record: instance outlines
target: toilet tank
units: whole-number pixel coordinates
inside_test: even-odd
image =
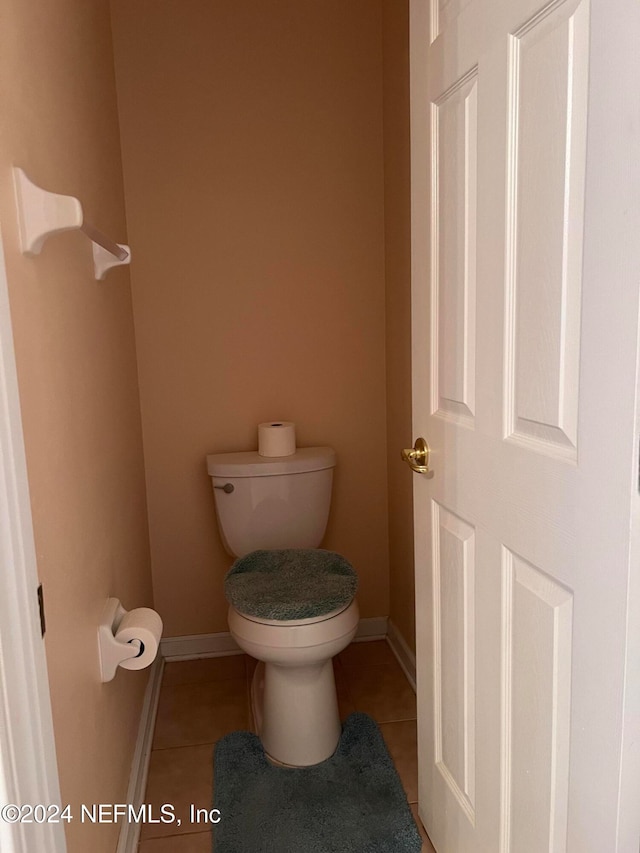
[[[256,451],[207,455],[207,470],[212,479],[217,519],[225,549],[233,556],[239,557],[258,549],[318,548],[325,534],[330,508],[333,472],[336,462],[335,451],[328,447],[298,448],[294,454],[284,457],[262,457]]]

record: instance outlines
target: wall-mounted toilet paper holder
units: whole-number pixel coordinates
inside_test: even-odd
[[[102,682],[111,681],[114,677],[118,666],[124,661],[141,655],[143,650],[141,641],[136,639],[125,642],[117,639],[115,635],[126,612],[117,598],[109,598],[106,602],[98,629],[98,638],[101,678]]]

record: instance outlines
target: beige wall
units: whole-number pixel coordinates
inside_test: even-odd
[[[151,596],[139,409],[128,271],[116,270],[104,284],[93,280],[90,242],[77,232],[53,237],[36,260],[19,255],[9,165],[21,165],[34,181],[51,190],[77,195],[83,201],[88,219],[121,241],[126,236],[108,5],[105,0],[3,0],[0,33],[0,216],[6,253],[39,574],[44,586],[47,622],[46,647],[63,802],[80,803],[122,802],[125,797],[147,672],[119,672],[114,681],[104,685],[99,680],[96,628],[106,597],[117,594],[127,608],[151,603]],[[69,853],[113,853],[118,826],[92,826],[76,820],[67,827]]]
[[[363,617],[388,614],[388,544],[387,529],[381,4],[376,0],[244,0],[113,0],[112,9],[129,236],[136,255],[131,269],[140,379],[155,601],[171,636],[227,630],[221,580],[231,560],[223,550],[216,527],[212,493],[203,458],[207,453],[256,448],[256,424],[276,417],[297,422],[299,445],[331,444],[339,459],[326,546],[340,551],[355,564],[361,579],[360,603]]]
[[[390,585],[390,617],[411,648],[415,649],[412,479],[412,471],[400,460],[400,449],[413,446],[411,419],[411,339],[410,244],[410,197],[408,0],[382,0],[383,18],[384,85],[385,259],[386,285],[387,420],[388,456]]]
[[[278,417],[297,421],[300,445],[330,443],[338,450],[339,460],[327,545],[349,556],[360,572],[363,616],[382,615],[390,614],[408,642],[414,644],[410,473],[398,461],[398,448],[410,442],[407,3],[390,0],[234,2],[199,0],[113,0],[116,52],[139,355],[156,606],[166,619],[168,635],[226,630],[220,580],[230,561],[220,544],[204,462],[206,452],[255,448],[255,423]],[[123,801],[147,673],[120,672],[110,684],[99,683],[94,630],[105,598],[117,594],[127,607],[151,603],[138,391],[128,270],[113,270],[104,284],[93,281],[89,242],[78,233],[58,236],[35,261],[19,255],[9,165],[20,165],[42,186],[81,197],[89,219],[121,241],[126,233],[107,0],[5,0],[0,36],[0,214],[6,251],[39,570],[45,589],[48,628],[46,644],[63,801],[75,803]],[[113,851],[118,827],[75,823],[68,827],[69,853]]]

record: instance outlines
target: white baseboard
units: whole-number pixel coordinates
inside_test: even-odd
[[[357,632],[353,642],[369,641],[385,639],[387,632],[387,623],[388,621],[386,617],[369,617],[360,620]]]
[[[408,679],[414,691],[416,690],[416,657],[409,647],[401,633],[392,621],[388,620],[386,640]]]
[[[127,793],[126,802],[137,808],[143,804],[146,788],[151,750],[163,671],[164,667],[164,661],[160,653],[152,665],[143,703],[137,739],[132,764],[129,785]],[[137,853],[141,824],[134,821],[122,823],[116,853]]]
[[[160,644],[160,651],[166,661],[176,661],[241,654],[241,650],[228,632],[220,632],[208,634],[189,635],[174,637],[162,638]]]
[[[204,634],[176,637],[162,638],[160,645],[160,651],[166,661],[175,661],[240,654],[241,650],[232,638],[229,632],[219,632],[221,633]],[[387,617],[373,617],[360,620],[357,633],[354,642],[384,639],[387,633]]]

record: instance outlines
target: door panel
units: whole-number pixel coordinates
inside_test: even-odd
[[[447,29],[450,24],[469,3],[471,0],[435,0],[431,5],[431,41],[434,41],[441,32]]]
[[[508,148],[505,168],[509,177],[506,231],[507,270],[506,411],[505,435],[536,449],[576,460],[582,252],[587,105],[588,3],[584,0],[574,9],[565,2],[523,24],[509,39],[509,65]]]
[[[473,823],[475,809],[475,728],[474,647],[475,639],[474,616],[475,603],[474,588],[474,528],[439,504],[433,502],[434,553],[433,558],[434,586],[434,624],[436,665],[435,672],[435,763],[451,792]]]
[[[475,275],[476,253],[477,66],[457,81],[431,105],[432,153],[434,166],[432,175],[433,223],[433,309],[434,324],[432,330],[433,361],[432,410],[455,421],[471,424],[475,408]]]
[[[555,853],[566,850],[569,754],[572,613],[573,594],[539,569],[503,547],[503,590],[502,657],[503,711],[501,753],[503,757],[501,787],[503,794],[501,822],[501,851],[537,850]]]

